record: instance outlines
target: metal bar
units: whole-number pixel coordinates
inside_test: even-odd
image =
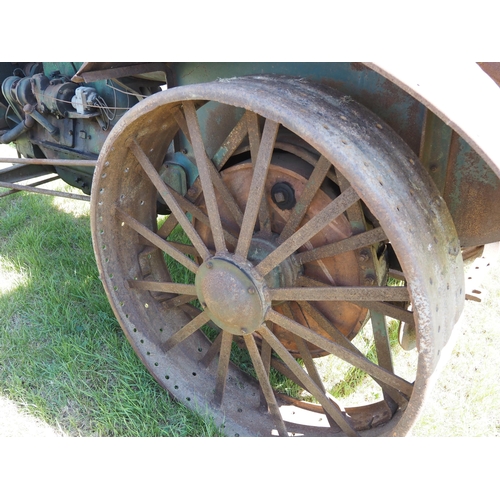
[[[207,368],[219,352],[223,336],[223,332],[221,331],[212,343],[208,350],[201,359],[200,362],[205,368]]]
[[[328,224],[339,216],[348,208],[359,200],[359,197],[352,187],[349,188],[329,204],[283,243],[256,266],[257,271],[264,276],[296,250],[303,245]]]
[[[29,187],[34,187],[54,181],[59,179],[60,178],[57,174],[55,176],[45,179],[40,180],[36,182],[29,184],[25,185]],[[11,190],[4,192],[0,194],[0,198],[3,197],[16,193],[20,190],[16,189],[11,189]]]
[[[261,347],[260,354],[261,352],[261,357],[265,371],[269,378],[272,359],[272,349],[266,340],[262,339],[261,342]],[[261,389],[261,406],[265,406],[266,402],[265,395]]]
[[[148,228],[140,223],[135,219],[121,210],[120,208],[115,205],[115,210],[126,224],[147,240],[181,264],[194,273],[196,273],[198,269],[198,265],[183,253],[178,250],[173,246]]]
[[[317,308],[306,302],[299,302],[300,307],[305,310],[307,314],[313,318],[318,324],[318,325],[328,333],[334,342],[360,356],[364,356],[363,355],[352,342],[350,342]],[[392,398],[396,402],[401,405],[403,405],[408,402],[400,392],[384,383],[374,377],[372,377],[374,381],[378,383]]]
[[[84,71],[80,72],[82,68],[76,73],[72,80],[79,83],[83,81],[86,83],[109,79],[122,78],[129,76],[133,76],[157,72],[161,72],[165,73],[167,71],[167,67],[166,63],[158,62],[148,62],[150,63],[132,64],[134,65],[121,66],[113,68]]]
[[[364,371],[375,379],[379,380],[396,389],[406,395],[410,396],[413,389],[413,384],[384,369],[373,363],[366,358],[355,353],[318,334],[314,331],[270,309],[266,315],[266,319],[300,336],[309,342],[334,355],[352,365]]]
[[[280,357],[293,372],[306,388],[319,402],[340,428],[349,436],[356,436],[357,432],[353,429],[348,420],[346,415],[338,405],[327,397],[325,393],[319,388],[311,377],[307,375],[293,357],[268,328],[264,325],[259,330],[259,332],[271,346]],[[294,321],[288,320],[294,323]]]
[[[193,300],[193,296],[191,295],[179,295],[177,296],[167,300],[162,301],[162,306],[168,309],[176,308]]]
[[[227,379],[230,358],[233,335],[223,330],[221,334],[222,335],[217,373],[217,379],[214,397],[215,404],[220,406],[222,403],[223,397],[225,390]]]
[[[330,168],[331,164],[324,156],[321,156],[305,186],[303,191],[299,199],[291,211],[290,216],[277,241],[281,243],[291,236],[299,226],[309,206],[325,178],[327,173]]]
[[[203,259],[206,260],[211,257],[211,254],[185,214],[177,202],[170,189],[163,181],[147,156],[135,139],[129,143],[129,147],[139,162],[144,171],[147,175],[175,216],[177,220]]]
[[[288,432],[282,417],[264,365],[254,339],[253,335],[247,335],[243,337],[254,367],[256,371],[260,386],[263,392],[270,412],[276,425],[279,436],[288,436]]]
[[[97,160],[81,160],[59,159],[40,159],[18,158],[0,158],[0,163],[22,164],[41,165],[64,166],[81,167],[87,167],[92,168],[96,167]]]
[[[179,194],[175,190],[171,190],[172,194],[180,206],[184,211],[189,213],[203,224],[210,228],[210,221],[208,216],[204,212],[191,202]],[[223,228],[224,237],[227,243],[236,246],[237,238],[226,230]]]
[[[390,347],[390,342],[387,330],[387,327],[384,315],[375,311],[370,311],[372,327],[377,355],[377,360],[379,365],[389,371],[394,372]]]
[[[270,120],[266,120],[257,158],[255,164],[246,207],[237,247],[235,253],[246,259],[255,227],[255,223],[259,212],[264,191],[265,182],[279,127],[279,123]]]
[[[238,226],[241,226],[243,217],[242,211],[236,202],[232,194],[227,186],[223,181],[221,176],[214,165],[207,157],[206,161],[210,174],[211,179],[213,184],[219,193],[224,203],[229,210],[234,220],[237,222]]]
[[[376,286],[345,287],[341,286],[335,287],[325,286],[327,287],[303,287],[285,288],[269,289],[271,300],[282,301],[282,300],[295,301],[346,301],[350,302],[355,301],[375,301],[373,302],[386,301],[407,302],[409,299],[409,294],[406,287]]]
[[[175,216],[176,215],[170,214],[167,219],[158,230],[157,234],[161,237],[165,239],[169,238],[168,237],[172,232],[178,224],[178,222]]]
[[[84,201],[90,201],[91,198],[88,196],[62,192],[60,191],[48,190],[40,188],[33,187],[26,185],[21,185],[13,183],[0,182],[0,187],[22,191],[26,191],[41,194],[66,198],[79,200]]]
[[[182,252],[188,255],[190,255],[196,257],[200,257],[199,253],[194,246],[177,242],[175,241],[170,240],[169,243],[176,248]]]
[[[247,133],[246,114],[245,114],[231,131],[212,158],[212,161],[218,171],[220,171],[228,160],[239,147]]]
[[[369,301],[365,302],[359,302],[353,301],[353,303],[377,312],[408,324],[414,326],[415,324],[414,313],[405,309],[386,302],[373,302]]]
[[[167,340],[161,345],[163,352],[166,353],[191,335],[200,328],[207,323],[210,319],[206,311],[203,311],[183,327],[175,333]]]
[[[203,190],[207,210],[216,250],[218,252],[223,252],[227,251],[223,229],[211,176],[211,163],[207,155],[203,141],[194,105],[192,102],[188,101],[183,105],[191,142],[199,173]]]
[[[251,157],[252,165],[256,165],[259,149],[261,142],[261,135],[259,126],[258,115],[252,112],[248,111],[246,113],[246,119]],[[260,231],[265,235],[271,236],[271,213],[265,193],[262,197],[261,204],[259,208],[259,216],[258,214]]]
[[[296,257],[300,264],[304,264],[313,261],[330,257],[347,252],[359,249],[383,241],[387,239],[385,233],[381,227],[349,237],[346,239],[319,247],[314,249],[297,254]]]
[[[160,282],[141,280],[128,280],[127,282],[129,287],[134,289],[151,291],[172,293],[189,295],[195,297],[197,296],[195,285],[175,283],[171,282]]]
[[[415,324],[413,313],[403,308],[387,302],[361,301],[352,300],[351,303],[358,305],[361,307],[370,309],[395,319],[405,322],[414,326]],[[296,285],[306,287],[315,287],[322,288],[329,287],[329,285],[304,276],[302,276],[297,280]]]

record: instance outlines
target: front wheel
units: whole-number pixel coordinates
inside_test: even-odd
[[[390,128],[364,107],[330,89],[292,78],[247,77],[171,89],[149,98],[132,109],[112,131],[100,155],[93,188],[92,227],[95,252],[107,295],[128,339],[152,375],[174,397],[198,413],[209,414],[227,435],[274,436],[405,435],[415,422],[440,355],[463,304],[463,272],[458,240],[447,207],[414,154]],[[197,177],[187,192],[173,190],[161,174],[167,151],[173,141],[197,167]],[[396,339],[398,325],[417,346],[411,354],[403,355]],[[172,210],[168,217],[157,216],[158,197]]]

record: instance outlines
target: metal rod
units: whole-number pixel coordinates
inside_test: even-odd
[[[30,187],[34,187],[57,180],[60,178],[58,175],[56,175],[49,178],[43,179],[33,183],[26,186]],[[11,189],[8,191],[3,192],[0,194],[0,198],[3,197],[19,192],[19,189]]]
[[[88,196],[69,193],[59,191],[49,190],[28,186],[16,184],[14,183],[0,182],[0,187],[22,191],[25,191],[54,196],[73,199],[85,201],[90,201],[90,197]]]
[[[62,166],[86,167],[91,168],[95,168],[97,160],[82,160],[60,159],[41,159],[19,158],[0,158],[0,163],[25,164],[45,165]]]

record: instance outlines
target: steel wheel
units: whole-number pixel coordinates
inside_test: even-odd
[[[145,100],[128,113],[110,134],[101,154],[94,179],[92,213],[94,248],[108,297],[131,344],[158,382],[179,400],[197,412],[210,414],[228,435],[403,435],[412,429],[443,348],[462,308],[463,289],[460,250],[453,224],[442,199],[409,148],[371,112],[332,90],[289,78],[248,77],[168,90]],[[195,162],[199,176],[184,196],[169,188],[159,173],[172,141]],[[402,368],[386,325],[394,320],[416,335],[415,357]],[[330,391],[354,372],[373,387],[355,405]],[[173,214],[158,220],[157,201],[160,196]],[[173,241],[180,228],[186,240]],[[365,350],[360,339],[367,339],[371,346]]]

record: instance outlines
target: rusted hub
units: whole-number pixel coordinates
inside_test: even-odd
[[[203,263],[198,270],[195,281],[197,294],[201,304],[211,319],[225,331],[238,335],[245,335],[253,332],[263,324],[266,311],[270,306],[270,301],[266,289],[265,283],[247,260],[239,259],[233,255],[227,254],[222,257],[218,256]]]
[[[265,282],[269,288],[291,287],[301,272],[303,266],[300,266],[292,254],[265,276]],[[271,253],[279,246],[277,234],[272,234],[270,238],[258,234],[253,237],[248,254],[248,259],[252,264],[256,265]]]

